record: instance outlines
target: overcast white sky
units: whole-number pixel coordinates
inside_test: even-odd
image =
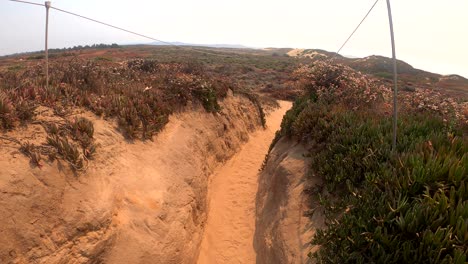
[[[228,44],[241,44],[254,47],[320,48],[331,51],[336,51],[371,6],[375,0],[282,0],[238,0],[234,1],[214,0],[162,0],[132,1],[110,0],[57,0],[52,2],[53,6],[94,18],[167,41],[178,41],[191,43]],[[443,74],[457,73],[468,78],[468,0],[392,0],[397,46],[397,57],[418,68]],[[44,38],[45,8],[2,0],[0,0],[0,55],[44,49]],[[57,48],[98,43],[141,43],[150,42],[145,39],[107,27],[51,10],[50,17],[50,48]],[[385,0],[380,0],[374,10],[360,29],[343,50],[342,54],[362,57],[375,54],[387,56],[391,56],[388,22]],[[43,1],[29,0],[34,2],[43,3]]]

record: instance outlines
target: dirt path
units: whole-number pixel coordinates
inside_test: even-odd
[[[276,132],[280,126],[283,115],[292,105],[288,102],[280,102],[280,108],[276,110],[267,117],[267,129],[258,131],[251,135],[250,139],[236,155],[214,174],[209,188],[210,204],[210,209],[198,261],[199,264],[224,263],[240,263],[244,264],[255,263],[256,256],[253,246],[253,240],[255,225],[255,200],[257,189],[258,172]]]

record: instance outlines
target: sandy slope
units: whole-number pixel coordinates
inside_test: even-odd
[[[282,138],[275,145],[271,151],[265,167],[259,176],[259,186],[256,201],[256,225],[254,239],[254,245],[257,256],[256,263],[261,264],[286,263],[295,264],[316,263],[306,255],[316,251],[318,247],[314,247],[309,243],[318,228],[324,228],[324,217],[317,200],[309,200],[309,195],[303,191],[313,189],[322,184],[320,177],[313,177],[313,174],[308,172],[310,159],[303,155],[308,152],[304,146],[290,139]],[[312,217],[305,214],[310,208],[316,208]]]
[[[231,95],[222,102],[222,112],[211,115],[198,107],[190,111],[171,115],[169,124],[153,141],[127,143],[116,130],[113,124],[86,112],[81,114],[94,121],[96,143],[100,144],[97,155],[85,173],[74,175],[63,162],[45,162],[42,168],[30,166],[27,158],[18,151],[18,146],[8,141],[0,140],[0,263],[152,263],[193,263],[197,258],[206,216],[208,176],[233,155],[248,138],[250,133],[258,127],[258,114],[253,104],[247,99]],[[40,144],[45,141],[45,133],[41,125],[33,125],[0,135]],[[55,119],[54,113],[50,110],[38,116],[38,120]]]
[[[209,189],[210,209],[198,261],[199,264],[222,263],[255,263],[256,258],[253,243],[255,224],[255,200],[257,189],[257,182],[259,170],[274,136],[280,125],[283,115],[292,105],[288,102],[280,102],[280,108],[271,113],[267,119],[267,129],[258,131],[251,135],[249,140],[236,155],[214,174]]]

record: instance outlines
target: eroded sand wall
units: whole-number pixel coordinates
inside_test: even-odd
[[[310,242],[315,230],[323,226],[323,218],[320,212],[315,213],[312,219],[304,214],[309,209],[310,203],[304,190],[320,183],[319,179],[307,178],[308,159],[303,155],[307,153],[303,146],[285,138],[276,143],[270,154],[267,163],[259,177],[258,190],[256,200],[256,226],[254,244],[257,255],[255,262],[260,264],[293,263],[311,263],[307,255],[312,249]]]
[[[113,124],[86,112],[81,115],[93,120],[95,127],[95,138],[100,147],[97,155],[84,174],[74,175],[65,163],[47,163],[41,168],[31,166],[28,159],[18,151],[18,147],[6,141],[0,141],[0,263],[194,263],[198,254],[204,224],[206,220],[206,207],[207,179],[217,167],[231,157],[249,137],[249,133],[259,128],[259,116],[255,107],[249,100],[230,94],[222,103],[222,113],[210,114],[197,106],[193,110],[171,116],[169,124],[153,141],[128,143],[116,130]],[[45,132],[40,125],[31,125],[14,132],[9,132],[6,136],[38,143],[45,142]],[[38,119],[53,117],[46,110]]]

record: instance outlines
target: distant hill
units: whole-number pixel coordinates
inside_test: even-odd
[[[196,44],[192,43],[176,42],[167,42],[173,45],[182,46],[198,46],[202,47],[221,48],[233,48],[242,49],[249,48],[249,47],[237,44]],[[155,42],[148,43],[147,45],[157,45],[155,46],[163,45],[167,45],[169,44],[165,43],[155,41]]]
[[[403,87],[410,87],[431,88],[441,90],[455,94],[459,94],[463,96],[468,96],[468,79],[458,75],[442,75],[425,71],[414,67],[403,61],[397,60],[397,68],[399,76],[399,80],[403,85]],[[312,60],[324,60],[334,58],[336,62],[341,63],[364,73],[371,74],[377,77],[390,80],[393,78],[393,63],[392,59],[387,57],[374,55],[363,58],[355,58],[345,57],[336,53],[318,49],[293,49],[286,53],[290,56],[304,58],[308,58]]]

